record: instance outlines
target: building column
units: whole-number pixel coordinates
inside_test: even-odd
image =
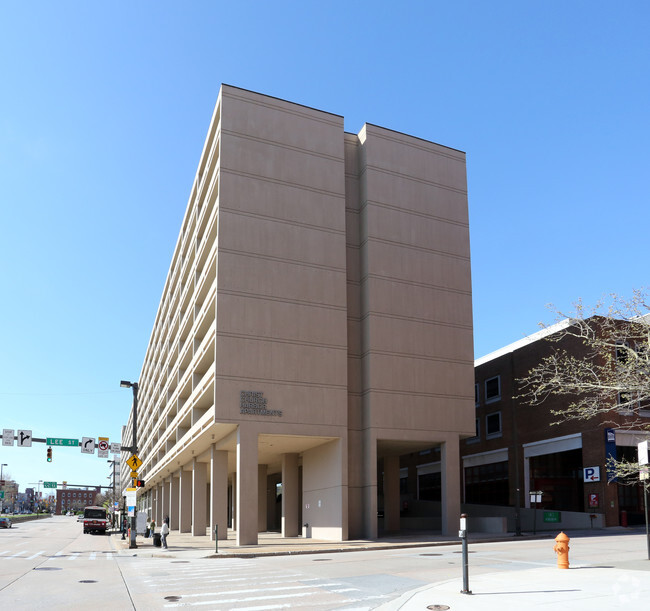
[[[384,496],[384,529],[387,531],[400,531],[400,475],[399,456],[385,456],[383,460],[384,470],[384,480],[383,484]]]
[[[264,464],[260,464],[258,467],[258,532],[265,532],[268,530],[267,515],[267,476],[268,466]]]
[[[236,471],[233,475],[231,484],[232,488],[231,495],[231,522],[230,527],[234,530],[236,530],[237,524],[237,476]]]
[[[363,437],[363,462],[362,469],[363,487],[362,492],[364,521],[364,538],[376,539],[378,535],[377,506],[377,441],[373,434],[371,429],[365,429]]]
[[[205,536],[207,525],[206,507],[207,465],[198,461],[194,458],[192,467],[192,536]]]
[[[160,512],[161,516],[160,521],[156,523],[161,527],[164,520],[167,515],[167,510],[169,503],[169,490],[168,483],[164,480],[163,480],[160,487],[161,492],[160,503],[161,510]]]
[[[192,510],[192,472],[181,469],[179,473],[179,531],[182,533],[186,533],[191,532]]]
[[[228,452],[217,450],[213,444],[211,450],[211,488],[210,511],[210,520],[211,540],[215,540],[215,527],[218,527],[218,537],[221,541],[227,539],[228,524],[227,522],[228,516]]]
[[[179,485],[180,481],[178,477],[171,475],[169,481],[169,486],[170,490],[169,497],[169,506],[168,510],[170,518],[170,529],[177,530],[179,529]]]
[[[299,455],[295,453],[282,454],[282,537],[296,537],[300,534],[299,513],[299,470],[298,461]]]
[[[459,437],[455,436],[443,443],[441,449],[441,491],[442,495],[441,512],[441,526],[443,535],[450,535],[457,532],[459,527],[460,513],[460,458]]]
[[[236,514],[237,545],[258,545],[258,445],[257,434],[252,428],[240,423],[237,433],[237,491]]]
[[[158,528],[162,525],[163,513],[163,505],[162,501],[163,491],[163,487],[160,483],[156,487],[156,500],[155,519],[156,525]]]

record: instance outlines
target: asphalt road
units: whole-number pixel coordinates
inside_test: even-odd
[[[110,536],[83,534],[81,525],[72,517],[61,516],[27,523],[0,532],[0,607],[15,609],[171,609],[190,606],[202,609],[264,611],[275,609],[426,609],[416,592],[425,592],[427,603],[450,603],[463,573],[460,546],[445,546],[305,555],[246,558],[199,558],[194,555],[136,555],[127,549],[118,549]],[[646,558],[646,543],[644,534],[612,534],[598,537],[582,536],[571,539],[571,567],[591,569],[586,571],[558,571],[551,539],[472,544],[469,557],[470,587],[474,586],[476,596],[454,599],[450,609],[516,608],[500,602],[498,607],[485,606],[498,598],[487,596],[500,583],[514,604],[515,592],[534,607],[546,595],[558,598],[581,595],[577,587],[568,585],[571,579],[593,579],[595,584],[616,595],[611,601],[634,600],[634,588],[645,591],[650,563]],[[539,583],[538,576],[551,581],[550,585]],[[564,579],[562,587],[553,586],[555,580]],[[590,609],[599,609],[596,597]],[[426,590],[437,583],[441,589]],[[579,587],[588,592],[588,582]]]

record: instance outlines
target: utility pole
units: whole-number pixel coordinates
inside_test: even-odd
[[[132,445],[131,449],[132,455],[137,456],[137,417],[138,395],[138,382],[131,382],[123,380],[120,383],[120,387],[127,388],[132,388],[133,396],[133,415],[132,438]],[[134,508],[134,514],[131,519],[131,534],[129,544],[129,549],[137,549],[136,537],[137,498]]]

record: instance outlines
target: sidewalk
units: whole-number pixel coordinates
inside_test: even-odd
[[[271,532],[258,533],[258,545],[236,546],[236,532],[229,530],[227,540],[218,540],[218,547],[206,530],[206,537],[197,537],[175,530],[168,535],[168,550],[153,546],[153,539],[140,536],[136,538],[137,549],[130,551],[128,539],[122,540],[120,532],[112,534],[115,546],[121,553],[129,552],[139,556],[154,555],[179,557],[184,556],[196,558],[219,557],[250,557],[280,555],[315,554],[390,549],[426,547],[444,545],[460,545],[460,539],[428,532],[416,533],[391,537],[382,537],[377,540],[351,540],[339,542],[298,537],[292,538],[282,538],[279,533]],[[500,535],[476,533],[468,537],[469,544],[481,542],[509,541],[515,539],[512,533]],[[551,531],[526,535],[515,538],[520,541],[530,539],[553,539],[557,533]],[[594,535],[604,531],[583,531]]]

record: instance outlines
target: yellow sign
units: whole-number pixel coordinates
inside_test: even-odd
[[[131,467],[131,471],[136,471],[142,464],[142,462],[137,455],[133,454],[127,461],[128,466]]]
[[[137,478],[138,476],[138,475],[137,471],[131,471],[130,477],[133,478]]]

